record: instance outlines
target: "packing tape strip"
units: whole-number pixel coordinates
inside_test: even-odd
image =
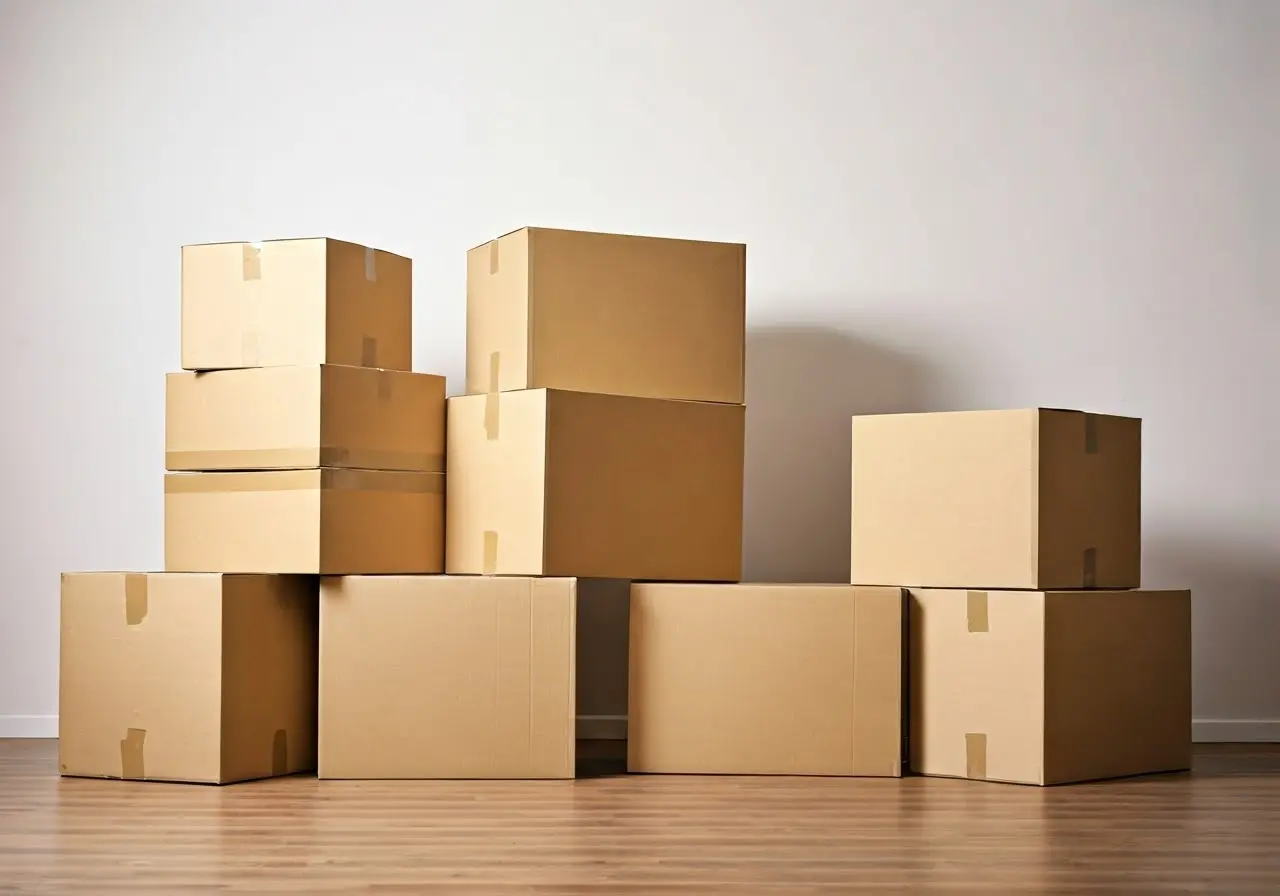
[[[982,780],[987,778],[987,735],[983,733],[965,733],[966,759],[966,778]]]
[[[492,240],[489,244],[489,271],[490,275],[498,273],[499,267],[499,244],[498,240]]]
[[[1087,413],[1084,416],[1084,424],[1085,452],[1089,454],[1095,454],[1099,452],[1098,424],[1098,415]]]
[[[361,346],[361,359],[360,366],[364,367],[375,368],[378,366],[377,361],[377,352],[378,346],[376,337],[367,336],[363,336]]]
[[[377,278],[376,258],[377,250],[365,247],[364,252],[364,275],[367,282],[376,282]]]
[[[125,612],[127,625],[134,626],[141,624],[144,620],[148,611],[148,580],[146,574],[138,573],[130,573],[125,575],[124,581]]]
[[[315,489],[336,489],[348,491],[387,492],[406,494],[444,494],[446,474],[414,471],[389,471],[324,467],[285,471],[275,470],[262,471],[180,472],[166,474],[164,482],[164,494],[257,492],[261,493]]]
[[[125,779],[145,779],[145,755],[144,746],[146,734],[146,729],[136,728],[128,728],[124,739],[120,740],[121,772],[121,777]]]
[[[988,593],[984,591],[967,591],[967,625],[969,633],[984,633],[989,632],[989,622]]]
[[[378,401],[388,401],[392,396],[393,391],[394,373],[388,370],[379,370],[377,376],[377,383],[376,390]]]
[[[485,395],[484,416],[484,426],[487,440],[491,441],[499,439],[499,395],[498,391],[500,371],[500,352],[495,351],[490,354],[489,365],[489,377],[488,388]]]
[[[173,472],[263,472],[321,467],[344,467],[380,471],[444,473],[445,454],[348,447],[321,446],[311,447],[257,449],[176,450],[165,452],[166,470]]]
[[[288,737],[286,729],[277,729],[274,733],[272,742],[271,761],[271,773],[274,777],[289,774],[288,745]]]
[[[262,247],[260,243],[243,243],[242,248],[242,280],[261,280],[261,255]]]
[[[1087,588],[1093,588],[1097,587],[1097,556],[1098,550],[1095,546],[1084,549],[1082,556],[1082,587]]]
[[[498,533],[492,529],[483,531],[482,575],[494,575],[497,569],[498,553]]]

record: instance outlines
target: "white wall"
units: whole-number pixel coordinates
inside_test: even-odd
[[[747,572],[752,578],[843,579],[847,561],[847,418],[852,412],[1055,405],[1140,415],[1145,419],[1146,581],[1196,588],[1196,711],[1202,736],[1280,736],[1280,485],[1277,481],[1277,285],[1263,283],[1278,237],[1263,230],[1264,190],[1275,187],[1277,74],[1266,61],[1280,49],[1267,1],[1039,0],[518,2],[87,2],[5,4],[0,19],[0,160],[1,444],[0,733],[51,732],[56,711],[58,571],[160,565],[163,372],[177,367],[179,244],[199,241],[327,234],[375,244],[415,258],[417,366],[463,382],[464,249],[523,223],[747,241],[750,321]]]

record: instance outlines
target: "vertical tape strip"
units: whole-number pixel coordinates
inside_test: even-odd
[[[145,779],[144,743],[146,734],[146,729],[134,728],[127,728],[126,737],[120,741],[121,769],[121,777],[127,779]]]
[[[983,733],[967,733],[965,737],[966,755],[966,777],[972,779],[987,779],[987,735]]]
[[[1083,550],[1082,563],[1082,587],[1087,588],[1093,588],[1097,587],[1097,547],[1090,547]]]
[[[491,575],[496,574],[498,554],[498,533],[493,530],[484,530],[483,536],[482,574]]]
[[[286,729],[277,729],[274,734],[272,744],[271,775],[276,776],[281,776],[289,773],[288,749],[288,738]]]
[[[377,396],[380,401],[386,401],[391,398],[393,389],[393,373],[388,370],[379,370],[377,373]]]
[[[1095,454],[1099,452],[1098,435],[1098,420],[1097,415],[1085,413],[1085,452],[1089,454]]]
[[[488,387],[486,393],[484,411],[484,426],[487,440],[491,441],[499,438],[499,398],[498,391],[500,368],[500,352],[495,351],[490,354]]]
[[[489,244],[489,273],[492,275],[497,273],[499,269],[499,244],[497,240],[492,240]]]
[[[126,623],[130,626],[140,625],[147,615],[148,607],[148,582],[146,574],[126,574],[124,582]]]
[[[968,632],[973,633],[984,633],[989,631],[988,593],[984,591],[967,591],[967,614]]]
[[[243,243],[242,248],[242,279],[246,281],[261,279],[261,244],[255,243]]]
[[[361,352],[361,366],[373,368],[377,368],[377,342],[376,338],[369,336],[362,337]]]
[[[366,280],[370,282],[376,282],[377,278],[376,261],[376,250],[372,248],[365,248],[364,253],[364,275]]]

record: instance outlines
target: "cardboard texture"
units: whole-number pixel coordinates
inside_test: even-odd
[[[220,784],[313,770],[316,758],[317,582],[313,577],[124,573],[69,573],[62,576],[59,737],[60,771],[64,775]]]
[[[428,374],[335,365],[314,365],[168,374],[166,384],[166,469],[173,471],[254,470],[333,467],[444,473],[445,378]]]
[[[1141,420],[1050,409],[866,416],[853,418],[851,582],[866,584],[935,587],[1048,589],[1137,587],[1140,583]]]
[[[876,776],[900,776],[902,751],[902,652],[903,594],[900,589],[835,585],[697,585],[636,583],[631,592],[628,770],[632,772]]]
[[[289,471],[168,473],[165,477],[165,568],[171,572],[335,573],[439,573],[443,567],[444,474],[321,468]]]
[[[318,775],[326,778],[573,778],[575,757],[575,650],[576,584],[573,579],[491,578],[434,576],[351,576],[321,580],[319,755]]]
[[[1191,760],[1191,601],[1187,591],[1103,591],[1015,592],[915,589],[910,591],[910,765],[916,773],[1039,785],[1046,785],[1187,769]]]
[[[744,406],[664,400],[552,390],[528,390],[448,399],[447,464],[448,469],[446,569],[449,573],[566,576],[637,579],[737,581],[741,567],[744,427]]]
[[[547,388],[648,397],[738,403],[744,401],[745,309],[745,245],[643,237],[526,227],[471,250],[467,258],[467,394]]]
[[[181,367],[192,371],[268,366],[334,364],[410,371],[412,347],[412,263],[408,258],[338,240],[319,238],[183,246],[182,256]]]

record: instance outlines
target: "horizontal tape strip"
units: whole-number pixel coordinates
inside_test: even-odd
[[[444,455],[377,449],[329,447],[298,447],[292,448],[258,449],[174,450],[165,452],[166,469],[174,471],[264,471],[314,468],[319,467],[348,467],[379,471],[397,471],[436,473],[444,473]]]
[[[443,494],[445,486],[445,475],[440,473],[358,470],[326,468],[291,471],[233,472],[181,472],[165,475],[165,494],[252,492],[265,492],[325,489],[343,491]]]

